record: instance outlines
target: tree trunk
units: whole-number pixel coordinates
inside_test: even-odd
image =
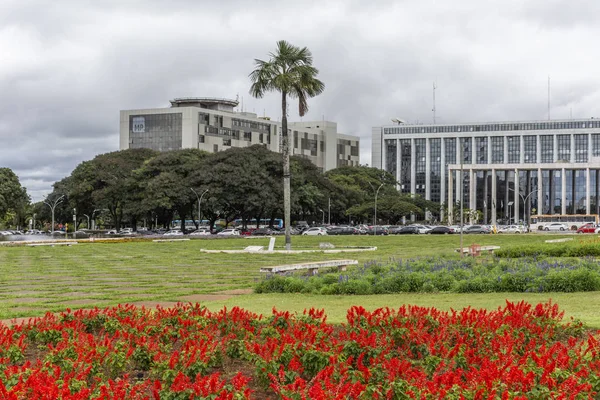
[[[290,183],[291,179],[290,166],[290,143],[287,124],[287,108],[286,99],[287,93],[282,90],[282,144],[283,166],[283,177],[284,209],[285,242],[286,250],[291,250],[291,188]]]

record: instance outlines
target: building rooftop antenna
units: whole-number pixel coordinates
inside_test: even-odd
[[[435,126],[436,122],[436,97],[435,99],[436,84],[437,83],[433,82],[433,106],[432,110],[433,114],[433,123]]]
[[[550,76],[548,76],[548,100],[547,98],[548,103],[547,108],[548,106],[548,120],[550,120]]]

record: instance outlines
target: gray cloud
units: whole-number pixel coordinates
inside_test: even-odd
[[[547,119],[547,76],[551,77],[551,117],[558,118],[599,116],[600,93],[596,71],[595,40],[600,30],[593,17],[600,11],[600,3],[593,0],[463,0],[459,2],[419,1],[415,0],[370,2],[357,0],[282,2],[233,0],[220,2],[138,0],[122,1],[60,0],[55,2],[4,0],[0,17],[0,45],[3,55],[0,71],[0,164],[13,168],[36,201],[51,190],[52,183],[68,175],[77,164],[100,153],[117,150],[119,109],[167,106],[170,98],[190,96],[243,97],[245,109],[280,119],[279,98],[275,93],[260,99],[250,98],[248,76],[255,58],[265,59],[280,38],[311,49],[327,91],[310,102],[310,111],[304,120],[325,119],[336,121],[341,132],[361,136],[361,161],[370,164],[370,127],[388,123],[394,116],[413,122],[432,122],[432,82],[437,81],[437,120],[444,123],[495,120]],[[290,119],[299,119],[295,103],[290,106]]]

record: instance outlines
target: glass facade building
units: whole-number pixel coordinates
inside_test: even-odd
[[[492,223],[525,220],[532,215],[561,214],[598,214],[600,206],[600,120],[582,119],[565,121],[537,121],[434,125],[418,125],[400,124],[373,128],[372,162],[374,167],[383,168],[395,175],[401,192],[414,194],[445,205],[448,211],[460,204],[461,196],[464,207],[479,211],[483,216],[483,223]],[[461,160],[463,173],[460,177]]]

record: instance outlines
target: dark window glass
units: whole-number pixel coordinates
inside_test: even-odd
[[[385,140],[386,158],[386,171],[390,173],[395,176],[396,175],[397,157],[397,140]]]
[[[575,162],[579,163],[588,162],[588,134],[579,134],[574,137],[575,144],[574,142],[575,148]]]
[[[554,160],[554,137],[551,135],[540,135],[541,159],[541,163],[552,163]]]
[[[488,138],[486,137],[477,137],[475,138],[476,146],[476,156],[477,158],[476,163],[479,164],[487,164],[488,162]]]
[[[492,155],[492,163],[504,163],[504,137],[498,136],[494,136],[496,137],[491,137]]]
[[[558,149],[558,161],[566,162],[570,162],[571,149],[571,135],[557,135]],[[566,124],[565,122],[561,124]]]
[[[524,158],[524,163],[536,163],[537,155],[537,140],[536,136],[523,136]]]
[[[506,139],[508,139],[508,163],[519,163],[520,161],[520,137],[518,136],[510,136]]]
[[[147,148],[159,151],[177,150],[182,148],[182,113],[167,113],[165,114],[155,114],[130,116],[129,123],[130,140],[131,140],[130,148]]]

